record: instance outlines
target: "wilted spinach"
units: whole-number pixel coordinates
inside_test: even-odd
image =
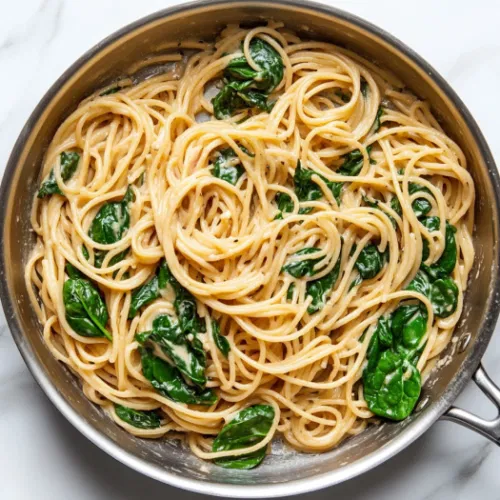
[[[449,277],[440,278],[436,279],[424,271],[420,269],[408,286],[407,290],[415,291],[424,295],[428,298],[432,305],[434,313],[437,317],[445,318],[452,314],[456,310],[458,302],[458,288],[455,282]]]
[[[205,321],[198,315],[196,301],[193,295],[178,282],[168,268],[166,262],[162,262],[157,276],[158,282],[158,289],[163,289],[169,284],[173,289],[175,293],[174,307],[177,317],[177,321],[173,323],[167,315],[161,315],[153,321],[153,331],[142,334],[137,341],[143,341],[147,338],[160,344],[162,348],[175,350],[179,356],[185,360],[174,361],[184,374],[195,382],[202,385],[206,382],[205,375],[201,373],[200,367],[206,368],[206,354],[198,334],[206,332]],[[145,295],[151,291],[146,289]],[[185,353],[184,346],[189,353]],[[149,299],[154,295],[149,294]],[[153,292],[155,284],[153,281]],[[185,366],[181,367],[182,362]]]
[[[165,259],[163,259],[157,269],[155,276],[143,285],[132,291],[131,303],[128,316],[129,319],[133,318],[141,307],[149,304],[161,296],[160,290],[166,288],[168,280],[168,272]]]
[[[112,87],[100,93],[99,96],[102,96],[111,95],[120,91],[122,87],[118,86],[114,86],[116,87]]]
[[[323,259],[321,258],[316,259],[312,258],[298,261],[293,260],[284,264],[280,272],[286,272],[292,276],[296,278],[300,278],[306,276],[312,276],[320,271],[314,269],[315,265]],[[321,250],[313,247],[307,247],[300,250],[293,254],[293,256],[300,256],[315,253]]]
[[[211,170],[212,174],[216,177],[235,185],[240,177],[244,174],[245,170],[238,156],[234,150],[229,147],[218,152],[218,155]],[[240,146],[245,153],[250,154],[248,150],[242,146]]]
[[[422,264],[421,268],[435,279],[439,278],[446,277],[452,273],[455,267],[457,258],[457,249],[455,237],[456,229],[454,226],[446,222],[445,239],[445,248],[441,256],[438,261],[429,266]],[[440,221],[439,217],[431,216],[433,217],[425,217],[420,221],[429,232],[438,231],[440,226]],[[422,260],[426,261],[429,255],[429,249],[427,240],[424,239],[423,244]]]
[[[137,410],[120,405],[115,405],[115,411],[118,417],[125,422],[137,428],[144,429],[152,429],[160,427],[161,423],[161,418],[156,411],[145,411]]]
[[[274,408],[269,405],[258,404],[249,407],[242,410],[229,422],[223,427],[213,443],[212,448],[213,452],[236,450],[253,446],[262,441],[268,434],[272,426],[275,414]],[[255,467],[261,463],[265,456],[266,452],[266,446],[252,453],[231,457],[226,457],[215,459],[215,463],[225,468],[244,469],[250,469]]]
[[[384,108],[381,106],[379,106],[373,126],[372,127],[372,132],[375,133],[380,129],[381,125],[381,117],[383,116],[384,112]]]
[[[115,243],[121,239],[123,235],[130,226],[130,221],[129,206],[133,199],[133,192],[129,185],[122,201],[107,202],[100,208],[91,224],[88,233],[91,238],[96,242],[102,244],[110,244]],[[108,251],[94,250],[94,266],[100,268],[101,266]],[[129,250],[125,250],[117,254],[110,260],[109,265],[111,266],[121,261],[125,257]]]
[[[321,187],[312,179],[313,175],[316,175],[323,180],[334,196],[338,204],[340,204],[340,196],[343,185],[343,183],[333,182],[323,176],[312,170],[303,168],[299,159],[294,174],[294,189],[297,196],[300,201],[314,201],[320,199],[323,195]]]
[[[105,326],[109,318],[106,306],[98,291],[92,283],[86,279],[79,277],[67,279],[63,286],[63,299],[65,310],[66,320],[73,330],[80,335],[87,337],[105,337],[112,341],[112,334],[106,330]],[[70,267],[68,272],[74,271]]]
[[[421,304],[416,305],[403,305],[399,307],[388,317],[381,317],[371,338],[367,351],[367,365],[363,373],[363,380],[364,396],[370,410],[377,415],[394,420],[402,420],[409,416],[413,410],[420,395],[421,385],[420,373],[416,367],[421,351],[421,343],[426,331],[427,311]]]
[[[253,60],[260,67],[260,71],[255,71],[248,63],[244,56],[232,59],[224,71],[224,86],[212,101],[214,109],[214,114],[217,119],[229,118],[236,110],[256,107],[265,111],[270,111],[273,105],[268,102],[268,96],[279,84],[283,78],[284,68],[283,62],[277,51],[268,43],[258,38],[254,38],[250,43],[250,53]]]
[[[154,355],[151,349],[141,347],[140,350],[143,373],[144,377],[148,380],[156,391],[162,395],[176,402],[188,404],[192,404],[211,405],[217,401],[217,395],[210,389],[201,389],[188,385],[183,378],[179,370],[162,359]]]
[[[63,181],[67,181],[72,177],[76,170],[81,156],[75,152],[62,152],[60,155],[60,174]],[[42,183],[38,192],[38,198],[43,198],[52,194],[56,194],[63,195],[63,193],[58,186],[53,169],[52,168],[46,180]]]
[[[355,266],[359,273],[362,279],[370,279],[376,276],[381,270],[386,260],[386,252],[383,253],[378,250],[377,246],[372,243],[368,243],[361,251],[356,261]]]
[[[361,78],[360,89],[363,96],[365,99],[368,95],[369,91],[369,86],[367,81],[362,76]]]
[[[169,357],[177,368],[189,379],[196,384],[202,387],[206,384],[205,367],[206,369],[206,357],[202,346],[201,356],[198,350],[194,349],[186,336],[182,330],[178,321],[166,314],[161,314],[154,319],[152,325],[152,330],[149,332],[143,332],[135,337],[140,344],[149,341],[156,342]]]
[[[343,156],[344,162],[337,171],[338,174],[348,176],[357,176],[362,169],[364,161],[363,155],[360,149],[356,149]],[[372,145],[366,147],[366,150],[371,162],[370,154],[372,149]]]
[[[429,213],[432,208],[431,203],[425,198],[416,198],[412,203],[412,208],[417,218],[421,218]],[[423,192],[431,194],[429,189],[417,183],[409,183],[408,187],[408,191],[410,195],[412,195],[417,192]],[[390,202],[391,207],[398,215],[402,216],[402,208],[398,198],[394,195]]]
[[[330,292],[339,277],[340,271],[341,255],[339,255],[337,262],[331,271],[323,277],[313,281],[308,282],[306,285],[306,297],[308,296],[312,297],[312,301],[307,310],[308,314],[313,314],[323,308],[326,302],[328,292]]]
[[[219,324],[214,320],[212,320],[212,334],[214,342],[217,347],[224,357],[228,357],[230,350],[230,346],[229,342],[226,337],[221,334]]]

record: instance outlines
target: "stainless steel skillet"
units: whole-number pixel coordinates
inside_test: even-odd
[[[12,152],[0,190],[0,296],[12,334],[30,370],[50,399],[74,426],[106,452],[138,471],[162,481],[184,489],[233,497],[263,498],[308,492],[352,478],[380,464],[406,447],[441,417],[472,428],[498,443],[500,439],[500,417],[488,422],[451,405],[467,382],[473,378],[496,406],[500,408],[500,391],[486,375],[480,363],[499,314],[500,284],[497,279],[500,261],[499,231],[500,180],[491,154],[473,118],[447,83],[421,58],[389,34],[354,16],[325,6],[296,0],[265,2],[256,0],[247,2],[218,1],[192,3],[159,12],[122,29],[93,48],[64,73],[40,102],[25,126]],[[458,142],[466,154],[477,188],[475,243],[477,256],[465,302],[464,314],[456,333],[458,341],[450,346],[451,361],[436,371],[426,385],[416,412],[406,421],[375,426],[328,453],[317,455],[296,454],[277,444],[273,445],[273,454],[257,469],[245,472],[223,469],[199,460],[175,442],[139,440],[122,431],[83,396],[77,380],[47,351],[41,338],[41,328],[30,305],[23,277],[24,264],[33,243],[29,220],[30,208],[45,150],[57,127],[82,99],[92,91],[127,73],[128,66],[155,52],[166,42],[188,37],[211,38],[227,23],[250,23],[270,18],[281,20],[304,37],[327,40],[346,46],[396,73],[416,94],[428,100],[448,134]]]

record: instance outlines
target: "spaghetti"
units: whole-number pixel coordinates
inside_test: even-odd
[[[351,52],[327,43],[300,39],[277,22],[251,29],[228,26],[215,43],[185,41],[138,65],[171,64],[170,70],[134,84],[129,79],[85,99],[58,129],[47,151],[41,191],[33,202],[32,223],[38,240],[24,272],[32,302],[43,326],[43,337],[52,354],[80,377],[86,397],[106,409],[119,426],[140,437],[158,438],[172,432],[183,434],[195,455],[234,467],[231,457],[255,457],[279,433],[294,449],[319,453],[364,430],[375,415],[398,420],[410,413],[417,401],[421,383],[449,342],[462,310],[462,298],[474,257],[472,238],[474,187],[463,152],[443,131],[425,103],[414,96],[392,75]],[[265,425],[263,433],[238,446],[220,445],[224,425],[236,427],[256,417],[241,411],[254,407]]]

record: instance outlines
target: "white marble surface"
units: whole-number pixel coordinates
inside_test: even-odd
[[[73,429],[54,408],[33,380],[16,349],[0,310],[0,464],[0,499],[124,499],[149,498],[201,499],[202,496],[179,491],[139,475],[107,456]],[[16,138],[33,107],[57,77],[81,54],[105,36],[124,25],[158,9],[180,2],[164,0],[18,0],[2,2],[0,21],[0,149],[0,175]],[[495,0],[477,0],[473,2],[458,0],[366,0],[336,1],[324,1],[355,13],[379,25],[403,40],[436,67],[458,92],[478,121],[496,157],[500,158],[499,112],[500,48],[500,3]],[[440,422],[405,451],[377,469],[342,485],[302,497],[310,499],[350,498],[375,500],[472,499],[500,499],[500,449],[469,431],[447,422]],[[493,408],[471,384],[459,398],[458,404],[487,416],[492,416]],[[483,362],[493,378],[500,382],[500,332],[496,332]]]

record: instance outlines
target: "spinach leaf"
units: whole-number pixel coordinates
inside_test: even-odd
[[[268,94],[276,88],[283,78],[284,68],[283,62],[280,56],[271,45],[261,39],[255,38],[250,43],[250,51],[252,59],[259,65],[261,71],[256,71],[250,67],[244,56],[238,57],[230,61],[224,72],[225,85],[212,101],[214,109],[214,114],[217,119],[224,119],[230,117],[236,110],[255,107],[268,112],[272,109],[272,105],[268,101]]]
[[[212,451],[216,452],[241,449],[250,447],[262,441],[268,434],[272,426],[275,414],[274,408],[269,405],[262,405],[261,404],[251,406],[242,410],[228,423],[223,427],[218,435],[215,439],[212,446]],[[215,463],[225,468],[246,469],[250,469],[255,467],[261,463],[265,456],[266,452],[266,445],[260,449],[252,453],[233,457],[226,457],[215,459]]]
[[[283,78],[284,68],[282,58],[272,46],[260,38],[254,38],[250,43],[250,53],[253,60],[262,70],[256,71],[248,65],[246,58],[242,56],[231,60],[225,70],[224,75],[229,81],[232,78],[245,81],[252,80],[255,88],[269,93],[277,87]]]
[[[351,97],[350,95],[340,90],[336,90],[338,91],[335,91],[335,95],[341,99],[343,101],[341,102],[347,103],[350,101]]]
[[[421,268],[427,272],[434,279],[447,277],[448,275],[452,273],[455,267],[457,258],[457,247],[455,238],[456,228],[452,225],[446,222],[445,239],[445,248],[441,256],[438,261],[429,266],[422,264]],[[426,217],[421,220],[421,222],[430,232],[439,230],[440,225],[440,221],[439,217],[432,216],[434,217]],[[424,261],[428,258],[429,254],[428,242],[424,238],[423,245],[422,260]]]
[[[421,385],[420,374],[415,366],[421,353],[420,345],[426,331],[427,313],[424,307],[420,305],[403,305],[398,308],[388,317],[381,317],[371,338],[367,351],[367,365],[363,373],[363,382],[364,396],[370,410],[377,415],[394,420],[403,420],[412,412],[420,395]]]
[[[220,151],[211,170],[212,174],[216,177],[226,181],[235,186],[238,180],[238,179],[246,172],[239,158],[233,149],[227,148]]]
[[[88,234],[95,242],[103,244],[110,244],[115,243],[121,239],[123,235],[130,226],[129,204],[133,201],[133,193],[129,185],[124,197],[121,201],[107,202],[100,208],[90,226]],[[100,268],[107,253],[107,251],[96,250],[94,253],[94,266]],[[121,261],[128,252],[128,248],[113,257],[108,264],[111,266]]]
[[[381,106],[379,106],[373,126],[372,127],[372,133],[377,133],[381,126],[381,122],[380,120],[382,116],[384,113],[384,108]]]
[[[283,220],[283,213],[288,213],[293,211],[294,205],[292,199],[288,194],[280,192],[276,194],[275,200],[277,203],[279,210],[280,210],[274,218],[274,220]],[[312,212],[313,208],[311,207],[303,207],[299,209],[298,214],[308,214]]]
[[[306,276],[312,276],[319,271],[314,269],[315,265],[323,259],[321,257],[316,259],[306,259],[299,261],[292,261],[287,263],[282,267],[281,272],[286,272],[292,276],[296,278],[300,278]],[[306,247],[293,254],[293,256],[300,256],[314,253],[320,251],[318,248],[310,247]]]
[[[423,198],[416,198],[412,203],[412,208],[417,218],[421,219],[431,211],[432,207],[431,203],[427,199]],[[429,189],[417,183],[409,183],[408,187],[408,191],[410,195],[411,195],[417,192],[425,192],[431,194]],[[398,198],[394,195],[390,203],[392,209],[401,216],[402,214],[402,208]]]
[[[377,246],[369,242],[361,251],[356,261],[355,266],[359,273],[362,279],[370,279],[375,277],[381,270],[385,261],[385,253],[379,252]]]
[[[99,96],[102,96],[111,95],[120,91],[122,87],[118,86],[114,86],[116,87],[112,87],[100,93]]]
[[[69,262],[67,262],[65,268],[67,275],[68,273],[69,278],[77,279],[78,278],[85,278],[85,276],[74,266]]]
[[[215,97],[212,101],[215,117],[220,120],[231,117],[237,110],[255,107],[268,112],[272,110],[272,105],[268,103],[266,94],[250,88],[252,81],[239,82],[233,81],[226,84],[220,92]]]
[[[357,176],[362,169],[364,161],[363,155],[360,149],[356,149],[343,156],[344,162],[337,171],[338,174],[348,176]],[[370,156],[372,145],[366,147],[367,154]]]
[[[295,283],[291,283],[288,288],[287,291],[286,296],[287,300],[292,300],[293,298],[293,294],[295,287]]]
[[[197,309],[196,300],[192,294],[177,281],[166,265],[165,265],[163,277],[160,281],[168,282],[174,289],[176,296],[174,302],[174,306],[178,319],[180,330],[185,336],[191,347],[196,353],[197,357],[206,365],[206,354],[201,341],[198,337],[198,334],[206,331],[205,323],[198,314]]]
[[[115,405],[115,411],[118,417],[125,422],[137,428],[144,429],[152,429],[160,427],[161,423],[161,418],[156,411],[145,411],[137,410],[120,405]]]
[[[420,269],[407,287],[407,290],[415,291],[422,294],[428,298],[432,304],[434,314],[438,317],[445,318],[454,313],[458,303],[458,288],[455,282],[449,277],[440,278],[436,279],[431,275]]]
[[[167,285],[166,273],[168,273],[165,259],[163,259],[157,269],[155,276],[143,285],[133,290],[132,295],[128,318],[131,319],[135,316],[140,308],[149,304],[161,296],[160,289],[165,289]]]
[[[446,318],[455,312],[458,302],[458,288],[453,279],[448,277],[438,279],[432,283],[430,299],[432,303],[434,313],[437,317]]]
[[[397,350],[407,356],[412,354],[419,346],[424,335],[425,335],[428,316],[426,308],[420,303],[416,304],[406,305],[399,306],[393,313],[391,317],[391,328],[394,341],[394,345]]]
[[[132,201],[133,194],[129,186],[123,200],[114,202],[106,202],[98,211],[89,229],[89,235],[95,242],[103,244],[110,244],[119,241],[130,225],[129,203]]]
[[[361,92],[364,98],[365,98],[368,96],[369,90],[369,86],[367,81],[362,77],[361,78],[361,82],[360,86]]]
[[[188,404],[192,404],[211,405],[217,401],[217,395],[210,389],[201,390],[190,386],[185,382],[179,370],[162,359],[154,355],[151,349],[141,347],[140,350],[143,373],[144,377],[148,380],[156,391],[162,395],[176,402]]]
[[[343,183],[334,182],[330,181],[323,176],[312,170],[303,168],[299,159],[294,174],[294,180],[295,192],[300,201],[314,201],[320,199],[323,195],[322,188],[313,180],[311,176],[316,175],[324,181],[329,189],[330,189],[338,204],[340,204],[340,196],[343,185]]]
[[[63,181],[67,181],[72,177],[76,170],[81,156],[75,152],[62,152],[60,155],[60,173]],[[58,186],[53,169],[52,168],[46,180],[42,183],[38,192],[38,198],[43,198],[52,194],[56,194],[63,195],[63,193]]]
[[[73,330],[80,335],[87,337],[105,337],[112,341],[111,333],[106,330],[105,326],[109,318],[106,306],[101,297],[98,291],[90,281],[80,278],[70,278],[64,283],[63,290],[63,299],[66,315],[66,319]]]
[[[392,350],[386,350],[381,353],[373,350],[371,357],[373,369],[365,369],[363,376],[364,397],[371,412],[379,416],[398,421],[403,420],[411,414],[419,398],[421,389],[421,379],[419,371],[407,358]]]
[[[308,314],[312,314],[323,308],[327,299],[327,295],[331,290],[335,284],[339,276],[340,272],[341,255],[339,255],[337,262],[331,271],[323,277],[313,281],[308,282],[306,285],[306,296],[312,296],[312,301],[307,310]]]
[[[348,292],[352,290],[355,287],[362,283],[363,279],[358,273],[357,275],[352,281],[349,286],[348,291]]]
[[[169,357],[179,371],[196,384],[202,387],[206,384],[205,367],[206,369],[206,357],[203,348],[201,357],[197,350],[193,349],[186,336],[181,329],[179,323],[169,316],[165,314],[161,314],[154,319],[152,325],[152,332],[142,332],[141,336],[135,338],[141,343],[147,340],[156,342]]]
[[[282,192],[278,192],[275,197],[275,200],[277,204],[278,208],[281,212],[292,212],[294,208],[294,204],[291,197],[287,194]]]
[[[432,208],[431,203],[427,199],[423,198],[416,198],[412,203],[412,208],[417,218],[420,218],[428,214]],[[417,183],[409,183],[408,188],[409,194],[412,195],[417,192],[423,192],[431,194],[429,189]]]
[[[224,357],[228,357],[230,350],[230,346],[229,342],[225,336],[221,335],[220,331],[220,327],[218,323],[214,320],[212,320],[212,333],[215,344]]]

